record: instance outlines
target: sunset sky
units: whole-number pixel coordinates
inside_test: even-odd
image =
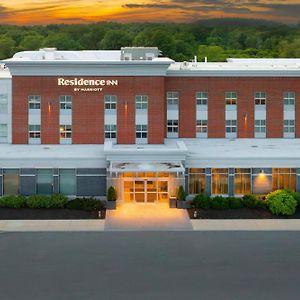
[[[1,24],[37,24],[60,23],[83,23],[103,21],[109,21],[130,22],[141,21],[162,22],[166,21],[175,22],[190,22],[201,19],[233,17],[250,18],[256,18],[287,23],[298,23],[300,20],[300,0],[284,0],[280,1],[274,0],[116,0],[112,1],[88,0],[0,0],[0,12]]]

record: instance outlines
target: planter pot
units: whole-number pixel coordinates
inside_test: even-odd
[[[106,206],[107,209],[111,210],[116,209],[116,201],[107,201]]]
[[[184,201],[178,200],[177,201],[177,207],[178,209],[182,209],[183,207],[182,206]]]
[[[177,199],[175,198],[169,198],[169,208],[176,208],[177,206]]]

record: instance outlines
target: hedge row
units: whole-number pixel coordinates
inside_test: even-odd
[[[91,198],[78,198],[69,201],[67,197],[60,194],[56,194],[51,196],[41,195],[33,195],[28,197],[20,196],[16,196],[12,195],[0,197],[0,207],[9,208],[22,208],[26,207],[31,208],[64,208],[84,210],[88,211],[99,210],[104,209],[105,205],[101,201]]]
[[[200,209],[234,209],[246,207],[249,208],[256,208],[269,209],[273,214],[278,215],[291,215],[295,213],[298,204],[300,204],[300,193],[289,191],[291,190],[278,190],[268,194],[267,196],[263,197],[256,196],[252,195],[246,195],[241,198],[231,197],[227,197],[217,196],[212,198],[205,194],[200,194],[195,196],[192,202],[192,207]]]

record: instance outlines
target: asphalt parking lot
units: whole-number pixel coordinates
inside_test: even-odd
[[[0,233],[0,300],[35,299],[41,300],[46,299],[152,299],[243,299],[299,299],[300,239],[300,232],[191,232],[76,232]]]

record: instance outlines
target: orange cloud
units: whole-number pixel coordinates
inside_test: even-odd
[[[38,24],[61,23],[83,23],[103,21],[137,22],[139,21],[162,22],[166,21],[175,22],[189,22],[201,19],[224,17],[258,18],[284,22],[289,23],[295,23],[299,22],[299,16],[300,7],[299,0],[292,0],[283,2],[271,0],[166,0],[118,0],[114,1],[88,0],[55,0],[51,1],[43,0],[14,0],[13,4],[7,0],[2,0],[0,7],[1,24]]]

